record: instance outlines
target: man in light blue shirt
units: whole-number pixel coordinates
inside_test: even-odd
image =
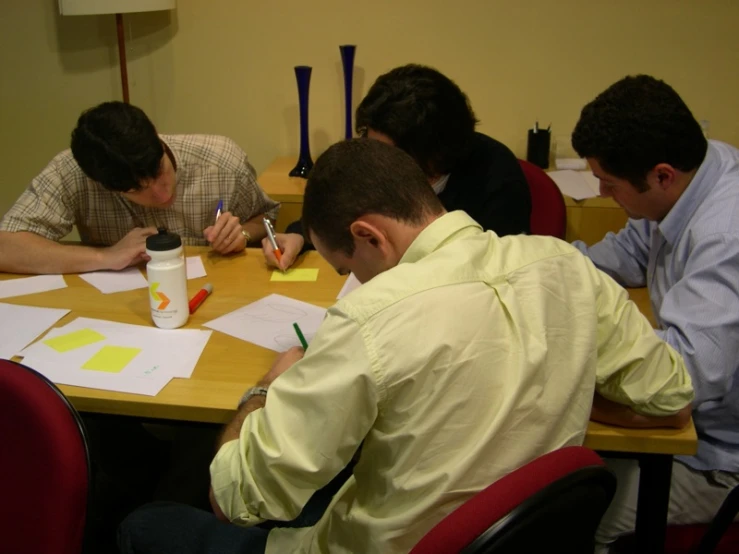
[[[709,522],[732,486],[739,484],[739,281],[739,150],[727,144],[706,140],[697,121],[677,93],[664,82],[644,75],[624,78],[607,89],[584,108],[571,138],[576,152],[587,159],[595,176],[600,179],[600,195],[613,198],[631,217],[625,228],[617,234],[610,233],[591,248],[578,240],[573,244],[625,287],[649,287],[651,303],[659,327],[657,334],[683,355],[696,392],[693,416],[699,439],[697,455],[679,458],[674,464],[668,522],[678,524]],[[601,526],[599,542],[608,543],[634,528],[638,469],[635,462],[613,461],[619,477],[619,491]]]

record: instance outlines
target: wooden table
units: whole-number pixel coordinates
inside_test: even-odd
[[[173,379],[157,396],[152,397],[69,386],[60,387],[79,411],[168,420],[180,420],[219,424],[229,421],[243,392],[258,381],[270,366],[275,356],[274,352],[214,331],[190,379]],[[271,271],[266,266],[261,250],[249,249],[244,253],[228,258],[213,254],[207,247],[187,247],[186,255],[201,254],[208,276],[187,281],[190,297],[207,281],[213,284],[214,292],[190,319],[185,328],[199,328],[204,323],[272,293],[276,293],[325,307],[332,305],[344,281],[315,251],[302,256],[296,267],[319,267],[317,282],[270,282]],[[680,431],[663,429],[622,429],[590,422],[584,445],[605,453],[616,452],[639,458],[642,469],[636,534],[642,534],[640,544],[648,545],[650,552],[659,552],[663,543],[672,459],[674,454],[693,454],[698,446],[694,425]],[[1,300],[8,303],[71,309],[70,313],[58,322],[57,326],[65,325],[77,317],[88,317],[142,325],[151,325],[147,289],[104,295],[75,275],[66,275],[68,288]],[[629,290],[631,297],[654,325],[647,289]],[[0,279],[13,278],[0,273]]]
[[[225,423],[230,419],[243,392],[258,381],[271,365],[276,353],[239,339],[214,331],[190,379],[174,379],[155,397],[68,386],[60,387],[79,411],[198,422]],[[325,307],[332,305],[345,279],[337,274],[316,252],[306,253],[295,267],[319,267],[319,279],[315,282],[270,282],[271,271],[266,267],[261,250],[249,249],[242,254],[227,258],[212,254],[208,247],[186,247],[186,255],[201,254],[208,276],[187,281],[190,298],[207,282],[213,283],[214,291],[199,308],[184,328],[197,329],[204,323],[272,293],[280,294]],[[65,275],[68,288],[43,293],[6,299],[1,302],[36,306],[73,309],[56,326],[61,326],[78,317],[89,317],[142,325],[152,325],[146,289],[105,295],[75,275]],[[0,273],[0,278],[11,277]]]
[[[225,423],[229,420],[242,393],[257,382],[270,366],[275,356],[274,352],[219,332],[214,331],[190,379],[175,378],[155,397],[61,385],[61,388],[79,411],[165,419],[217,423]],[[208,247],[186,247],[186,256],[201,255],[208,276],[188,281],[188,293],[191,298],[207,281],[213,284],[214,292],[199,308],[184,328],[197,329],[204,323],[272,293],[280,294],[324,307],[331,306],[346,278],[338,275],[332,267],[313,250],[300,257],[295,267],[320,268],[317,282],[270,282],[271,270],[266,266],[261,249],[247,249],[244,253],[228,258],[212,253]],[[6,299],[1,302],[73,310],[55,325],[65,325],[77,317],[87,317],[141,325],[152,325],[146,288],[109,295],[103,294],[76,275],[65,275],[68,288]],[[653,451],[644,448],[655,448],[667,451],[674,449],[670,432],[648,431],[653,440],[650,444],[638,439],[640,433],[624,430],[607,432],[602,426],[592,423],[594,448],[608,449],[609,445],[624,451]],[[646,289],[633,289],[629,294],[642,311],[653,321]],[[0,279],[13,278],[12,274],[0,274]],[[623,442],[634,438],[633,448]],[[664,448],[660,447],[662,439],[664,435]]]
[[[625,226],[628,219],[626,212],[614,201],[610,198],[600,197],[585,199],[579,201],[564,195],[567,216],[566,233],[566,240],[570,242],[577,240],[581,240],[590,245],[597,243],[609,232],[618,232]]]
[[[617,232],[624,227],[628,218],[624,210],[610,198],[592,198],[579,201],[565,196],[567,218],[566,241],[582,240],[589,246],[599,241],[609,232]],[[287,225],[301,218],[304,191],[306,182],[304,178],[289,177],[289,171],[295,166],[296,160],[293,156],[277,157],[258,177],[258,181],[263,190],[273,199],[282,204],[276,224],[276,231],[283,232]]]

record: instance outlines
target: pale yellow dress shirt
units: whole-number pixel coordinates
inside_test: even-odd
[[[569,244],[549,237],[499,236],[484,231],[464,212],[452,212],[436,220],[417,237],[398,265],[350,293],[332,307],[304,357],[271,385],[265,408],[254,411],[245,420],[239,438],[222,446],[211,466],[212,483],[218,504],[233,523],[251,525],[264,519],[287,520],[295,518],[312,494],[330,481],[364,444],[353,474],[337,494],[321,520],[312,528],[271,530],[266,552],[397,553],[409,551],[433,526],[470,497],[504,475],[548,451],[583,442],[595,389],[610,399],[630,405],[641,414],[671,415],[690,402],[694,392],[680,356],[657,336],[626,292]]]

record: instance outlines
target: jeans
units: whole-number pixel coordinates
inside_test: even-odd
[[[129,515],[118,529],[118,545],[120,554],[264,554],[269,531],[258,527],[244,528],[218,520],[214,514],[186,505],[164,502],[157,502],[145,506]]]
[[[256,527],[243,527],[219,521],[212,513],[189,506],[170,502],[159,502],[146,505],[130,514],[118,529],[118,545],[120,554],[264,554],[270,529],[274,527],[309,527],[315,525],[322,516],[336,493],[352,473],[353,462],[344,469],[327,485],[314,494],[296,519],[288,522],[267,521]]]

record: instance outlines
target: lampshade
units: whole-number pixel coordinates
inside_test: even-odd
[[[175,0],[59,0],[60,13],[65,16],[74,15],[113,14],[167,10],[171,10],[175,8]]]

